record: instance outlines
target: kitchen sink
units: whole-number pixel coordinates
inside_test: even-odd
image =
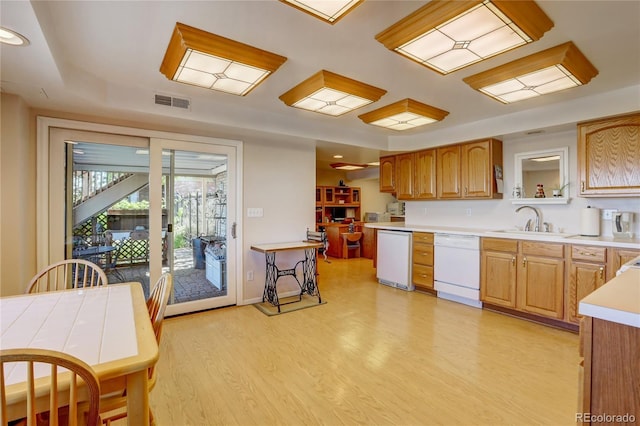
[[[487,231],[486,234],[500,235],[503,236],[514,235],[520,237],[530,237],[534,239],[545,239],[568,238],[578,235],[573,233],[555,232],[544,232],[526,231],[515,229],[506,229],[502,230]]]

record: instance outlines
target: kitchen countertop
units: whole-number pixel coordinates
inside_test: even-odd
[[[576,244],[602,246],[622,248],[640,249],[640,239],[618,239],[604,236],[598,237],[586,237],[578,235],[564,236],[558,236],[541,232],[538,233],[532,232],[527,233],[523,232],[503,232],[495,229],[459,227],[427,225],[415,225],[399,222],[368,222],[364,226],[370,228],[414,232],[424,232],[443,233],[463,235],[474,235],[482,237],[486,237],[541,241]]]
[[[579,302],[579,313],[582,315],[640,328],[640,268],[630,268],[584,298]]]

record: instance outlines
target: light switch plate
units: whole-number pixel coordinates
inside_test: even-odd
[[[263,208],[248,208],[247,211],[247,217],[263,217]]]

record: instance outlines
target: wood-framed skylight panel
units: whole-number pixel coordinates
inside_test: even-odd
[[[571,41],[551,48],[462,79],[474,89],[503,103],[510,103],[587,84],[591,79],[597,75],[598,71],[576,46]]]
[[[333,116],[339,116],[376,101],[385,94],[387,91],[326,70],[321,70],[285,93],[279,97],[286,105],[298,108]]]
[[[489,0],[463,1],[433,0],[427,4],[378,34],[374,37],[389,49],[442,74],[447,74],[515,48],[539,39],[547,31],[553,27],[553,23],[540,7],[532,0],[517,1]]]
[[[358,116],[364,123],[399,131],[411,129],[442,120],[450,113],[450,112],[407,98],[380,108]]]
[[[242,96],[246,95],[265,79],[274,72],[285,62],[288,58],[177,22],[175,27],[164,58],[161,65],[160,70],[168,79],[205,88]]]
[[[357,6],[361,4],[364,0],[280,0],[280,1],[314,17],[333,25],[353,10]]]

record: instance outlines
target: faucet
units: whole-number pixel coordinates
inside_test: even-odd
[[[526,205],[525,205],[516,209],[516,213],[523,209],[527,208],[533,210],[536,216],[535,220],[534,229],[535,232],[539,232],[540,228],[540,214],[538,210],[530,206]],[[525,227],[525,231],[531,231],[531,220],[529,220],[526,225]]]

